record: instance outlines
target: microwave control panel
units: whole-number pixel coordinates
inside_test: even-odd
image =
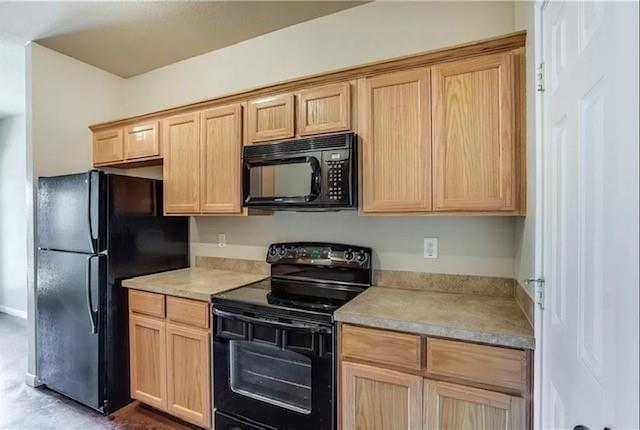
[[[349,151],[345,150],[338,150],[334,151],[327,151],[323,153],[323,162],[326,167],[324,175],[326,175],[324,183],[327,184],[326,196],[329,200],[348,203],[350,186],[350,162]]]

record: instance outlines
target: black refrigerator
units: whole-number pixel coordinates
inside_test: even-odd
[[[37,375],[39,382],[49,388],[105,414],[111,413],[130,402],[129,389],[128,291],[121,286],[121,281],[130,277],[187,267],[189,262],[188,247],[188,217],[164,217],[162,205],[162,181],[110,174],[93,170],[85,173],[53,177],[40,177],[38,193],[37,236],[38,244],[36,290],[37,350]]]

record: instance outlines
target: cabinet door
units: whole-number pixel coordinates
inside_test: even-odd
[[[248,139],[250,143],[289,138],[294,137],[294,98],[293,94],[283,94],[249,101],[248,106]]]
[[[201,160],[202,164],[201,211],[207,213],[241,213],[241,160],[242,138],[242,108],[240,104],[214,108],[203,112],[201,119]]]
[[[134,125],[126,127],[124,139],[125,156],[126,160],[149,157],[156,157],[160,155],[160,146],[158,133],[159,129],[159,121],[153,121],[147,123]]]
[[[298,132],[302,136],[324,133],[344,131],[350,129],[351,119],[350,85],[347,81],[346,83],[337,84],[303,90],[298,95]]]
[[[165,119],[162,124],[163,133],[164,157],[164,209],[166,213],[195,213],[199,211],[200,179],[200,148],[199,139],[200,135],[199,118],[199,113],[190,113]]]
[[[122,128],[117,128],[93,133],[93,162],[95,166],[112,163],[119,162],[124,160],[123,151],[123,135]]]
[[[362,212],[421,212],[431,210],[431,143],[429,94],[430,88],[428,69],[421,68],[412,70],[387,74],[361,80],[359,84],[360,93],[358,110],[360,118],[362,145]]]
[[[400,372],[348,362],[342,362],[341,373],[341,396],[342,426],[343,430],[420,430],[422,425],[422,377],[406,374]]]
[[[515,122],[513,60],[512,55],[507,53],[448,63],[432,67],[433,106],[434,184],[434,211],[508,211],[515,209],[515,153],[514,126]]]
[[[519,430],[527,428],[524,399],[503,394],[454,384],[424,379],[424,430],[437,430],[444,429],[469,430],[484,429]]]
[[[173,414],[185,420],[204,427],[209,427],[211,413],[210,390],[210,336],[208,331],[183,327],[169,323],[167,327],[167,385],[168,411]]]
[[[131,397],[142,402],[163,410],[167,410],[166,359],[166,326],[164,321],[139,316],[130,314],[130,371]]]

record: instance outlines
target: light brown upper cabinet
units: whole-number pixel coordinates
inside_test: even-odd
[[[102,131],[94,132],[93,137],[93,162],[94,166],[104,165],[124,161],[123,132],[122,128],[115,128]]]
[[[124,135],[124,151],[125,159],[129,160],[160,156],[159,121],[151,121],[151,122],[136,124],[126,127]]]
[[[164,211],[168,214],[187,214],[199,212],[200,208],[200,113],[189,113],[168,118],[162,121],[163,137],[164,170],[163,174],[164,180]]]
[[[286,94],[277,95],[251,100],[248,103],[248,142],[252,143],[291,138],[295,136],[294,121],[294,96],[291,92]]]
[[[436,65],[432,68],[433,140],[433,166],[434,172],[433,207],[434,211],[512,211],[516,209],[515,131],[514,80],[513,54],[502,53]]]
[[[359,131],[362,143],[362,211],[371,213],[400,212],[422,212],[431,210],[431,134],[430,89],[429,70],[424,67],[410,70],[392,73],[361,79],[358,84],[359,88]]]
[[[304,136],[316,134],[336,132],[349,130],[351,126],[351,99],[350,84],[346,81],[345,83],[335,84],[314,88],[306,89],[299,92],[297,96],[298,100],[298,117],[297,126],[299,135]]]
[[[201,212],[206,213],[241,213],[241,175],[242,125],[242,106],[238,104],[208,109],[202,113],[201,122],[201,167],[202,171],[201,202]]]

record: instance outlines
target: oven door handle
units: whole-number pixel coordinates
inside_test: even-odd
[[[312,332],[312,333],[331,334],[333,330],[329,327],[323,325],[303,322],[287,323],[275,320],[251,317],[223,311],[214,308],[213,313],[219,317],[243,322],[259,324],[265,324],[285,329],[300,329]]]

